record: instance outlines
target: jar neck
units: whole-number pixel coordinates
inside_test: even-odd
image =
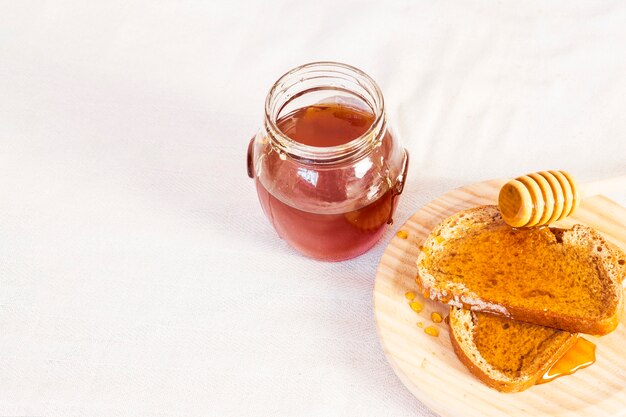
[[[268,94],[265,105],[265,129],[272,146],[280,153],[293,159],[319,164],[330,164],[358,159],[380,145],[386,130],[386,122],[383,97],[378,86],[368,75],[353,67],[335,62],[315,62],[298,67],[283,75],[273,86]],[[330,97],[344,97],[348,100],[357,102],[373,114],[373,121],[367,130],[360,136],[340,145],[323,147],[313,146],[301,143],[291,138],[281,130],[278,123],[280,118],[295,110],[320,103]]]

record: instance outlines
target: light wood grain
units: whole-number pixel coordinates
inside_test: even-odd
[[[494,416],[626,416],[626,332],[624,313],[617,329],[609,335],[599,338],[585,336],[597,345],[597,360],[595,364],[574,374],[543,385],[533,387],[521,393],[506,394],[490,389],[470,374],[452,351],[446,323],[433,324],[430,318],[432,312],[436,311],[445,316],[448,310],[446,306],[427,300],[418,294],[415,282],[417,258],[420,246],[433,227],[446,217],[462,209],[484,204],[496,204],[497,194],[504,180],[494,180],[469,186],[449,192],[420,209],[399,229],[408,233],[408,239],[394,237],[382,256],[377,273],[374,294],[375,314],[379,336],[386,355],[395,372],[413,394],[442,417]],[[601,195],[583,200],[574,215],[556,224],[565,227],[579,222],[596,228],[609,240],[626,250],[626,209]],[[426,308],[419,313],[413,312],[405,295],[406,291],[413,291]],[[424,326],[433,325],[440,330],[439,337],[428,336],[417,322],[423,322]]]

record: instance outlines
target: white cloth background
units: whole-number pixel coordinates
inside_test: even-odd
[[[568,169],[582,182],[626,174],[626,3],[618,1],[307,1],[18,1],[0,0],[0,415],[75,416],[433,416],[401,383],[387,364],[377,338],[372,309],[373,280],[379,258],[394,231],[419,207],[451,188],[483,179],[514,176],[541,169]],[[338,60],[364,69],[379,83],[385,95],[389,116],[412,158],[408,182],[393,226],[374,249],[357,259],[341,263],[321,263],[301,257],[278,238],[260,210],[252,182],[244,173],[247,141],[260,125],[265,94],[275,79],[290,68],[314,60]],[[626,205],[626,190],[617,190],[609,196]]]

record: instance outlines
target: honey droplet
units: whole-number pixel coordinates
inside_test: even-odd
[[[418,327],[422,328],[423,326],[423,322],[418,322],[417,325]]]
[[[416,301],[414,301],[409,304],[412,310],[418,313],[422,311],[423,309],[423,305],[420,303]]]
[[[408,237],[408,233],[406,231],[400,230],[396,233],[396,236],[402,239],[407,239]]]
[[[405,293],[405,297],[410,301],[413,301],[415,297],[415,293],[410,291],[409,291]]]
[[[429,326],[424,329],[424,332],[431,336],[436,337],[439,335],[439,332],[437,328],[433,326]]]
[[[572,374],[578,370],[589,366],[595,362],[595,353],[596,345],[582,337],[577,339],[576,343],[549,369],[537,383],[539,384],[548,382],[559,377]]]
[[[437,312],[433,312],[431,315],[431,318],[434,323],[441,323],[443,320],[442,316]]]

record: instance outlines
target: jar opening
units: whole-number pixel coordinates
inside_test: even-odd
[[[273,86],[267,96],[265,108],[265,125],[270,139],[278,150],[296,159],[303,159],[310,162],[327,163],[339,161],[364,154],[376,144],[385,128],[384,105],[383,98],[379,88],[369,76],[356,68],[344,64],[332,62],[315,62],[298,67],[286,73]],[[307,136],[307,126],[301,124],[298,131],[293,123],[289,125],[290,119],[294,121],[305,120],[322,123],[321,128]],[[324,120],[333,128],[324,132]]]

